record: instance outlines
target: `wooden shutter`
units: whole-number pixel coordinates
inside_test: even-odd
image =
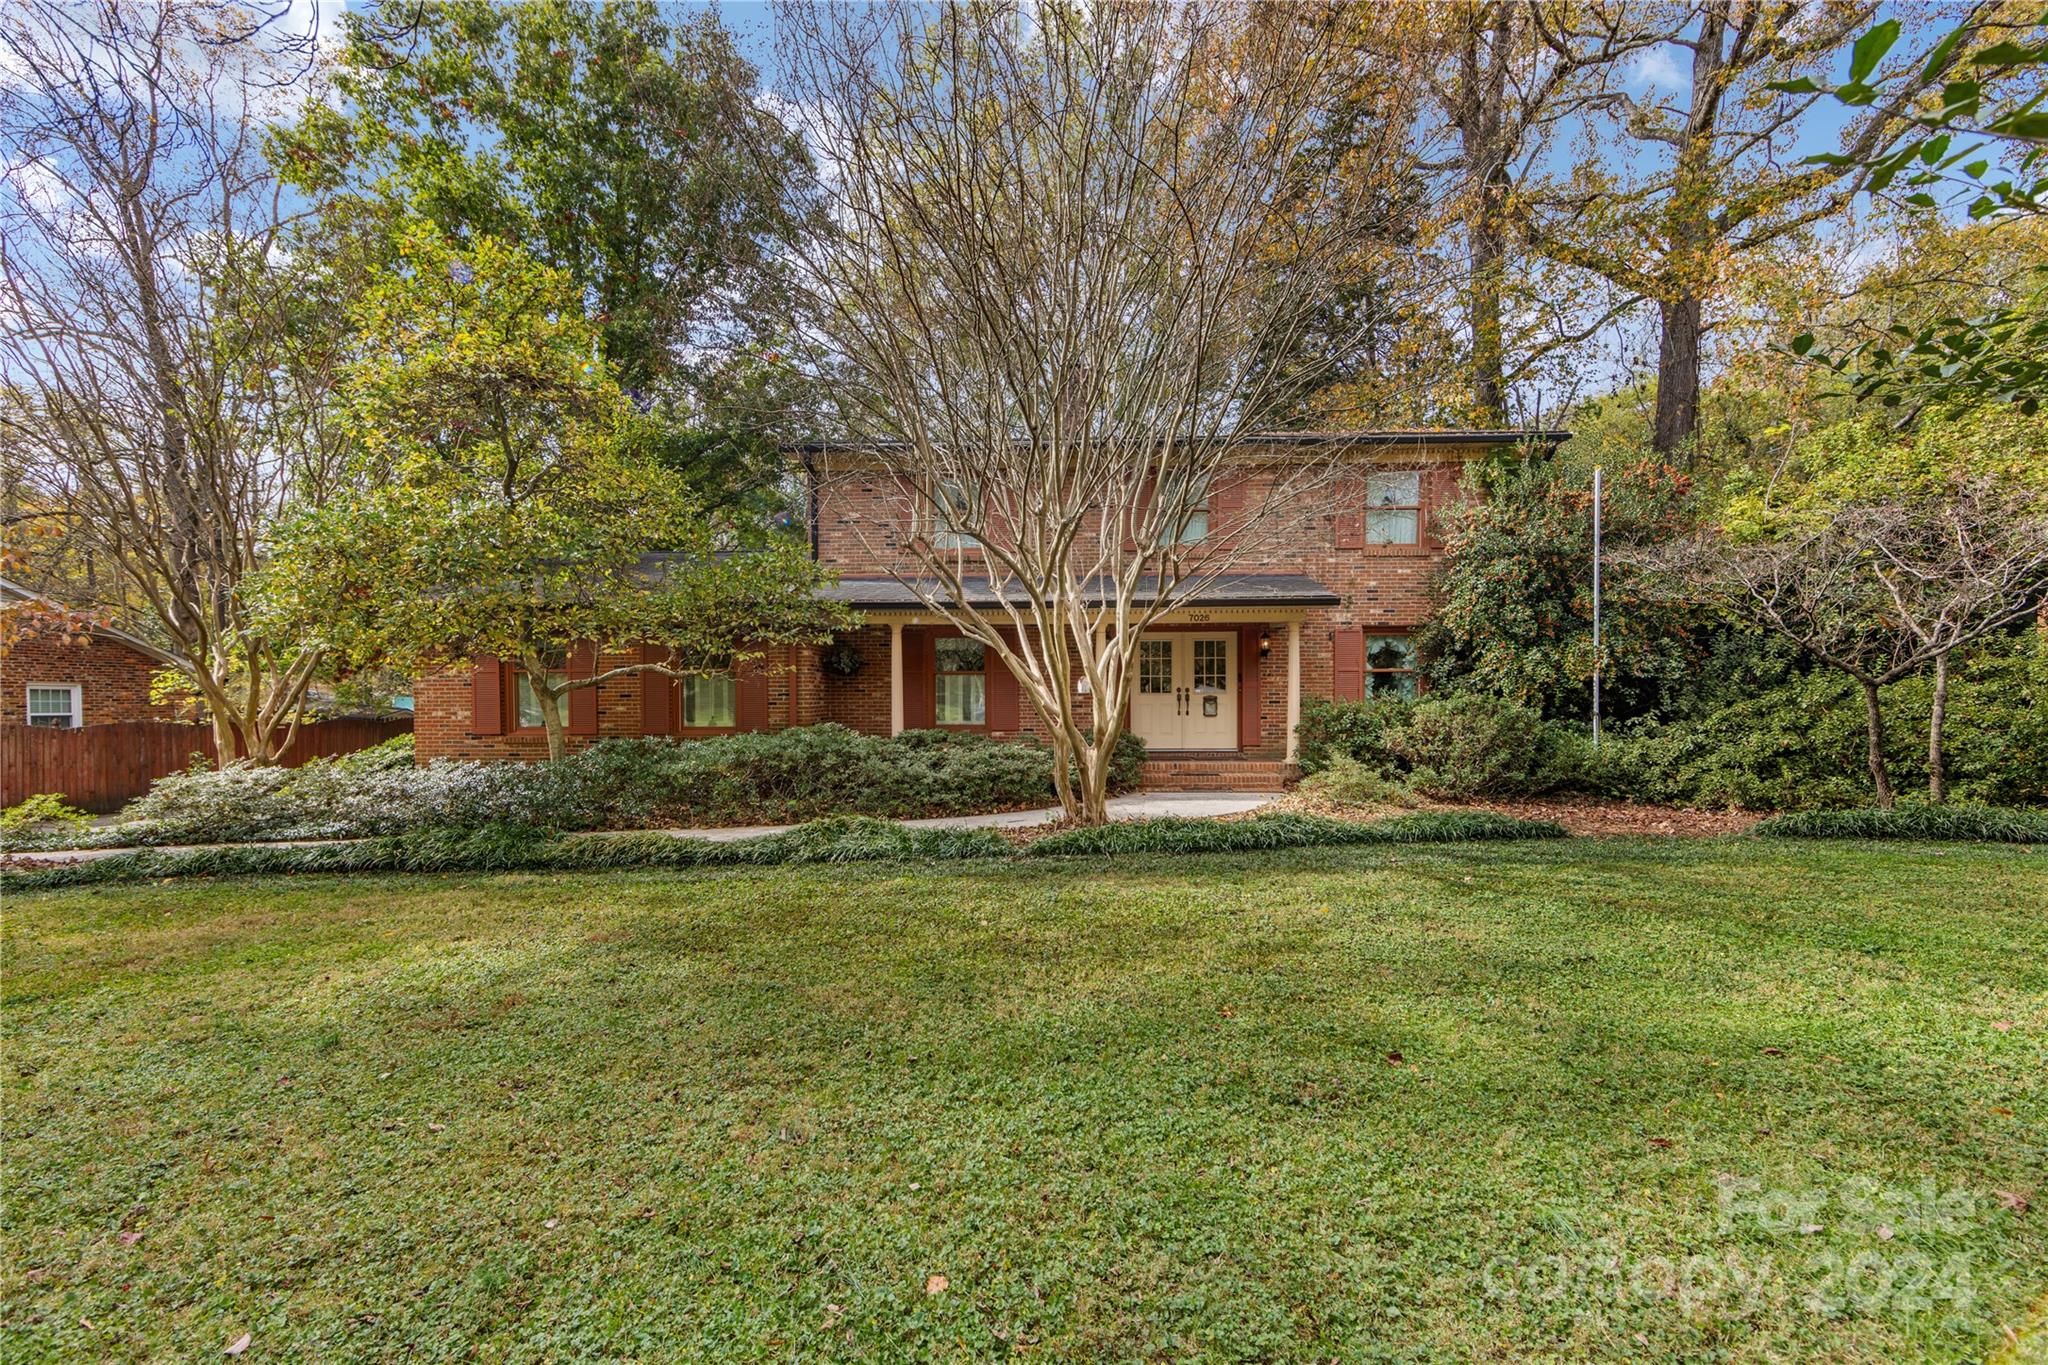
[[[1241,625],[1238,651],[1240,748],[1248,750],[1258,747],[1262,739],[1262,684],[1259,642],[1264,627],[1259,625]]]
[[[567,734],[594,737],[598,732],[598,697],[595,685],[571,689],[567,694]],[[594,676],[596,659],[594,646],[586,642],[575,645],[568,652],[566,672],[571,682]]]
[[[986,680],[985,713],[987,726],[992,731],[1014,732],[1020,728],[1021,721],[1019,684],[1016,678],[993,649],[986,652]],[[1015,647],[1016,631],[1007,627],[998,631],[1004,640]]]
[[[1419,539],[1427,548],[1442,549],[1446,515],[1457,502],[1463,465],[1447,462],[1433,465],[1426,470],[1422,482],[1420,519],[1422,523]]]
[[[645,671],[640,674],[641,694],[641,734],[651,736],[666,736],[676,734],[678,718],[678,685],[676,680],[660,673]],[[668,661],[670,651],[661,646],[646,644],[641,647],[640,661],[644,663],[659,663]]]
[[[1333,547],[1340,550],[1361,550],[1365,548],[1365,480],[1362,474],[1334,479],[1330,485],[1336,504],[1333,520]]]
[[[472,661],[471,677],[472,697],[472,732],[478,735],[502,735],[506,729],[506,671],[501,658],[489,655],[476,655]]]
[[[735,726],[741,732],[763,731],[769,727],[768,673],[764,659],[746,660],[735,669],[736,683]]]
[[[1135,531],[1146,518],[1154,514],[1153,503],[1157,495],[1157,481],[1155,476],[1149,475],[1140,484],[1136,505],[1122,509],[1115,514],[1121,519],[1124,549],[1127,553],[1138,550],[1138,541]]]
[[[1236,531],[1243,518],[1249,482],[1249,471],[1219,468],[1215,473],[1209,493],[1210,511],[1209,535],[1212,540],[1222,538]]]
[[[904,691],[904,724],[906,729],[928,729],[934,725],[935,663],[932,632],[928,628],[906,627],[902,630]]]
[[[1364,647],[1364,633],[1361,627],[1337,628],[1333,636],[1333,673],[1335,698],[1340,701],[1362,701],[1364,697],[1365,666]]]

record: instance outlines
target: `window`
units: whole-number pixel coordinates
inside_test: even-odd
[[[939,725],[982,725],[986,723],[985,648],[979,641],[958,637],[935,640],[935,723]]]
[[[1197,693],[1222,693],[1228,691],[1228,642],[1221,639],[1198,639],[1193,641],[1192,684]]]
[[[1414,545],[1418,543],[1421,512],[1420,471],[1385,470],[1370,472],[1367,477],[1366,542],[1370,546]]]
[[[1368,636],[1366,640],[1366,689],[1369,696],[1412,698],[1416,695],[1416,676],[1414,670],[1414,647],[1407,636]]]
[[[1185,519],[1178,539],[1180,544],[1195,544],[1206,540],[1210,534],[1211,500],[1208,478],[1203,478],[1193,485],[1184,502],[1176,498],[1177,489],[1170,481],[1163,494],[1168,500],[1166,511],[1175,514],[1184,513]]]
[[[81,724],[81,686],[72,684],[35,684],[27,687],[26,704],[27,724],[51,728],[78,728]]]
[[[1139,643],[1138,670],[1138,691],[1145,695],[1166,695],[1173,691],[1173,642],[1168,639],[1141,639]]]
[[[967,519],[971,512],[971,503],[965,491],[957,481],[946,480],[941,482],[935,492],[933,547],[939,549],[979,549],[979,541],[972,536],[955,529],[958,523]]]
[[[515,689],[517,728],[537,729],[545,726],[538,696],[531,677],[522,670],[517,675]],[[546,676],[551,691],[559,688],[566,680],[566,671],[553,671]],[[566,706],[566,696],[557,692],[557,706]]]
[[[715,728],[733,728],[736,724],[736,679],[729,673],[706,675],[691,675],[682,680],[682,726],[686,729]]]

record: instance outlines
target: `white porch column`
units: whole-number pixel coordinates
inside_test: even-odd
[[[1286,726],[1286,761],[1293,764],[1298,758],[1298,728],[1301,710],[1301,623],[1296,619],[1288,624],[1288,669]]]
[[[890,627],[890,732],[892,736],[903,733],[905,708],[904,691],[903,629],[901,622],[893,622]]]

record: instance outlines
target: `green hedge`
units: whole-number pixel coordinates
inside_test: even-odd
[[[1984,807],[1907,805],[1891,809],[1863,809],[1808,811],[1778,815],[1758,823],[1752,832],[1767,837],[1817,839],[1894,839],[2028,843],[2048,843],[2048,812]]]
[[[1300,735],[1301,764],[1307,774],[1319,772],[1341,755],[1382,777],[1438,799],[1461,800],[1534,795],[1573,785],[1585,763],[1585,745],[1569,727],[1545,721],[1535,709],[1476,694],[1460,694],[1414,701],[1387,699],[1350,703],[1316,701],[1304,704]]]
[[[838,817],[815,821],[778,834],[722,842],[645,832],[560,837],[528,826],[501,825],[466,831],[442,829],[358,841],[301,845],[252,845],[118,854],[38,869],[0,873],[0,886],[11,892],[192,876],[533,871],[544,872],[780,865],[890,860],[972,860],[1010,857],[1014,848],[1003,837],[987,829],[913,828],[871,817]],[[1130,822],[1051,835],[1027,847],[1031,855],[1137,852],[1227,852],[1329,845],[1563,837],[1564,831],[1555,825],[1479,813],[1454,812],[1405,816],[1368,825],[1289,813],[1233,822],[1173,818]]]
[[[1429,812],[1363,823],[1295,813],[1279,813],[1230,822],[1176,817],[1121,822],[1053,834],[1027,845],[1026,854],[1034,857],[1145,853],[1215,853],[1318,846],[1554,838],[1564,838],[1567,831],[1554,823],[1523,820],[1484,812]]]

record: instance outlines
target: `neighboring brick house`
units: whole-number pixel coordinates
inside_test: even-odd
[[[77,623],[73,612],[7,580],[0,578],[0,611],[17,617],[0,638],[0,722],[66,728],[133,720],[169,721],[176,718],[174,706],[151,703],[151,677],[173,663],[170,656],[140,640],[112,628]]]
[[[1225,538],[1244,507],[1260,505],[1280,462],[1312,458],[1334,466],[1313,496],[1266,513],[1256,547],[1242,546],[1228,573],[1163,618],[1142,643],[1130,724],[1155,755],[1151,778],[1181,785],[1277,784],[1293,757],[1293,735],[1303,697],[1353,698],[1414,688],[1412,633],[1429,615],[1445,507],[1458,496],[1464,464],[1517,441],[1560,442],[1562,432],[1462,431],[1457,432],[1291,433],[1249,440],[1209,497],[1208,533]],[[781,650],[744,676],[677,683],[654,674],[629,676],[568,694],[571,744],[617,735],[698,736],[835,721],[871,735],[939,725],[1009,738],[1037,733],[1039,722],[1000,663],[932,613],[903,579],[917,575],[908,502],[894,480],[857,450],[820,447],[802,451],[811,483],[811,540],[817,559],[841,575],[832,595],[860,609],[865,623],[828,649]],[[420,681],[415,697],[419,757],[536,758],[546,753],[536,714],[513,671],[493,659]],[[571,675],[627,661],[625,655],[593,660],[587,649],[566,662]],[[969,604],[1001,611],[983,579],[968,579]]]

